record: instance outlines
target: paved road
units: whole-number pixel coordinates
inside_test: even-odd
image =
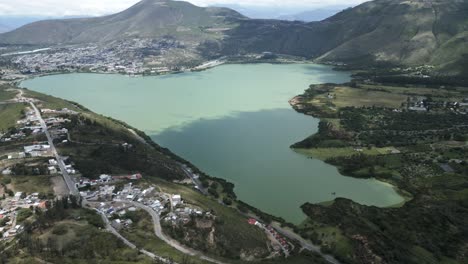
[[[146,211],[149,213],[153,220],[154,228],[155,235],[169,245],[173,247],[179,251],[185,254],[193,256],[197,256],[201,259],[214,263],[219,264],[224,264],[224,263],[215,259],[206,256],[201,252],[188,248],[182,245],[177,241],[168,237],[163,234],[161,225],[160,224],[160,218],[158,214],[151,208],[143,204],[137,202],[121,200],[114,200],[116,201],[133,205],[131,206],[137,207]]]
[[[74,182],[71,178],[66,169],[65,166],[64,162],[62,158],[58,153],[53,142],[53,140],[50,134],[46,124],[42,117],[40,112],[33,102],[30,102],[31,107],[33,108],[36,113],[36,115],[38,118],[41,126],[46,136],[51,149],[58,163],[61,172],[70,194],[73,195],[79,195],[79,192]]]
[[[317,246],[306,240],[291,230],[284,228],[283,228],[277,223],[273,223],[271,224],[275,229],[275,230],[284,236],[289,238],[289,239],[298,241],[301,245],[304,248],[310,251],[315,252],[319,254],[328,262],[334,264],[340,264],[340,262],[333,257],[333,256],[322,253],[319,246]]]
[[[154,228],[156,236],[181,252],[193,256],[200,256],[200,258],[213,263],[224,264],[224,263],[208,257],[197,251],[185,247],[181,245],[176,241],[165,236],[162,232],[159,215],[149,207],[139,203],[126,201],[121,201],[124,202],[129,203],[148,212],[151,216],[153,218]],[[42,117],[40,112],[34,104],[35,103],[30,102],[31,107],[33,108],[47,137],[50,146],[57,161],[70,194],[75,195],[79,195],[79,192],[75,184],[66,170],[63,160],[57,151],[53,143],[53,141],[46,124]],[[324,254],[320,251],[320,247],[313,244],[304,239],[300,236],[292,231],[282,228],[278,225],[274,225],[276,230],[283,235],[293,240],[299,241],[302,247],[308,250],[319,253],[323,257],[330,263],[335,264],[339,264],[341,263],[332,256]],[[206,189],[202,185],[199,179],[196,179],[194,174],[188,170],[185,166],[181,164],[181,168],[203,194],[207,195],[208,193]],[[110,227],[108,230],[121,239],[124,243],[133,248],[137,247],[122,236],[109,224],[107,219],[104,214],[106,225]],[[141,250],[141,252],[153,258],[160,258],[165,259],[147,251]],[[19,97],[23,95],[21,89]]]
[[[189,171],[185,164],[180,164],[182,170],[183,170],[187,177],[191,179],[193,183],[197,188],[197,189],[205,195],[208,195],[208,193],[206,189],[203,186],[200,180],[196,178],[195,177],[194,173]]]
[[[120,234],[110,223],[108,219],[102,211],[96,210],[101,216],[106,226],[106,230],[107,230],[114,235],[120,239],[124,244],[133,249],[138,249],[137,246],[132,243]],[[148,251],[142,249],[138,251],[142,253],[153,259],[156,259],[163,262],[164,263],[171,263],[176,264],[176,263],[165,258],[157,255]]]

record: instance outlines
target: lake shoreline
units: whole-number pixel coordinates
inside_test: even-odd
[[[306,59],[301,57],[293,57],[292,59],[288,56],[279,54],[279,59],[247,59],[243,58],[238,60],[231,60],[234,58],[228,58],[224,61],[222,63],[216,64],[213,66],[205,67],[198,69],[196,68],[205,65],[211,61],[205,62],[205,63],[200,65],[183,71],[170,71],[162,73],[133,73],[133,74],[122,72],[94,71],[78,69],[71,71],[70,70],[64,71],[43,72],[39,73],[34,73],[26,75],[23,74],[24,77],[13,80],[6,82],[14,84],[18,83],[19,84],[24,81],[31,79],[48,76],[61,75],[80,73],[87,74],[121,75],[131,77],[153,77],[195,72],[201,72],[218,67],[223,65],[260,64],[311,64],[327,66],[337,66],[323,63],[318,63]],[[290,58],[288,59],[282,58],[284,56]],[[338,69],[334,68],[335,71],[341,71]]]
[[[383,178],[375,177],[371,177],[377,180],[383,184],[387,185],[395,190],[403,199],[403,201],[395,204],[387,206],[381,208],[393,208],[400,207],[404,206],[406,202],[411,201],[414,197],[410,193],[405,190],[400,188],[393,182]],[[317,113],[313,112],[308,112],[306,113],[299,111],[298,105],[300,104],[302,99],[301,95],[297,95],[288,101],[291,106],[297,113],[316,118],[320,120],[320,121],[324,121],[324,118]],[[352,175],[348,175],[342,171],[339,165],[332,164],[326,161],[328,160],[315,155],[306,155],[305,153],[301,153],[299,148],[293,146],[297,144],[302,141],[298,141],[290,146],[292,150],[308,157],[320,160],[330,165],[335,167],[339,170],[341,175],[348,177],[359,179],[363,179]],[[323,202],[324,204],[328,204],[333,203],[333,200]],[[317,134],[318,132],[309,136],[311,137]],[[321,203],[315,203],[318,204],[323,204]]]
[[[205,120],[203,124],[221,125],[217,131],[235,124],[230,130],[236,131],[237,127],[252,127],[248,122],[264,122],[272,126],[268,131],[278,131],[273,141],[277,144],[271,144],[270,139],[261,146],[268,146],[269,156],[262,155],[261,164],[271,164],[271,160],[284,160],[286,164],[283,169],[277,170],[275,166],[258,171],[252,161],[247,161],[239,168],[229,169],[231,162],[226,163],[226,170],[223,165],[216,165],[218,157],[202,157],[188,153],[187,149],[199,149],[205,147],[196,145],[200,138],[190,140],[191,135],[180,134],[181,130],[174,130],[165,141],[154,138],[152,140],[168,148],[208,173],[236,183],[236,193],[242,199],[271,214],[294,219],[287,221],[300,222],[295,214],[300,214],[301,222],[304,216],[300,207],[305,201],[318,202],[332,198],[330,194],[335,191],[360,203],[381,206],[387,206],[399,200],[392,189],[370,181],[353,180],[338,173],[335,167],[321,162],[308,162],[304,156],[290,152],[289,145],[307,136],[317,128],[317,121],[305,116],[297,114],[287,103],[287,99],[311,84],[329,81],[348,81],[350,76],[346,73],[333,71],[330,67],[308,63],[301,65],[282,66],[264,63],[247,66],[241,65],[227,65],[214,69],[210,72],[194,73],[167,78],[127,78],[104,74],[78,75],[59,77],[47,77],[33,82],[34,86],[25,85],[33,90],[63,98],[80,103],[96,112],[122,120],[144,131],[156,131],[158,127],[170,127],[165,120],[168,113],[176,120],[175,126],[186,123],[184,130],[192,128],[193,121]],[[236,74],[246,74],[245,79],[226,87],[227,91],[236,91],[233,95],[240,96],[233,98],[229,93],[227,100],[232,101],[229,112],[233,110],[241,114],[232,116],[217,110],[210,104],[203,108],[212,116],[203,115],[183,121],[187,112],[182,109],[173,113],[171,100],[163,99],[162,94],[175,89],[166,90],[161,87],[184,87],[182,94],[171,95],[167,98],[176,98],[179,105],[193,104],[188,108],[200,110],[197,98],[190,97],[180,102],[179,98],[186,97],[188,86],[203,87],[208,82],[214,84],[209,93],[214,97],[225,96],[225,91],[219,89],[219,84],[232,75],[234,69]],[[284,184],[289,184],[290,188],[299,190],[279,207],[270,207],[267,193],[257,196],[251,182],[252,176],[259,173],[254,182],[258,186],[264,185],[264,177],[273,173],[273,186],[269,188],[272,193],[278,192]],[[113,91],[122,96],[114,97],[109,107],[102,107],[101,95],[96,94],[91,101],[84,95],[101,91],[103,96],[107,96]],[[132,102],[137,102],[141,105],[159,105],[142,111],[156,114],[149,119],[144,116],[135,120],[133,115],[139,113]],[[238,93],[237,89],[247,83],[251,83],[252,77],[263,81],[243,88],[246,92]],[[248,149],[258,143],[247,140],[242,145],[229,147]],[[146,82],[146,88],[142,87],[138,89],[143,96],[138,96],[133,92],[135,85]],[[306,186],[316,188],[324,184],[333,184],[327,188],[311,192]],[[260,114],[257,110],[281,109],[283,111]],[[273,73],[276,77],[283,73],[281,81],[268,78]],[[275,96],[259,101],[259,96],[264,97],[265,92]],[[224,153],[224,147],[220,147],[213,153]],[[250,131],[257,134],[254,138],[268,132]],[[256,89],[258,96],[252,96],[251,89]],[[251,98],[245,103],[245,94],[250,94]],[[286,212],[294,211],[298,213],[281,213],[283,206]],[[212,72],[224,73],[216,78]],[[114,112],[116,107],[128,110]],[[227,138],[218,143],[222,146],[224,141],[233,141]],[[281,175],[290,175],[292,182]],[[80,91],[77,97],[73,95],[72,91]],[[121,83],[129,88],[117,88]],[[344,189],[340,183],[345,183],[349,187]],[[204,79],[201,85],[193,83]],[[159,103],[168,102],[167,108]],[[231,118],[222,123],[226,115]],[[244,107],[238,109],[240,101]],[[221,162],[227,162],[228,155]],[[182,86],[174,82],[184,82]],[[312,173],[319,168],[320,173]],[[205,98],[201,93],[198,99]],[[103,90],[97,87],[109,87]],[[162,97],[154,102],[155,97]],[[134,114],[127,114],[130,109]],[[109,79],[111,83],[102,82]],[[166,144],[168,138],[172,143]],[[257,75],[263,71],[265,75]],[[388,195],[380,195],[381,191]],[[203,134],[212,132],[206,130]],[[251,184],[246,184],[247,179]],[[185,79],[191,80],[185,83]]]

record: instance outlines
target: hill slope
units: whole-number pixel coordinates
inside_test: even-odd
[[[124,11],[113,15],[95,18],[40,21],[0,35],[0,44],[42,44],[51,45],[63,43],[88,43],[105,42],[128,38],[156,38],[169,35],[184,40],[194,40],[205,57],[212,57],[265,51],[302,56],[315,59],[320,62],[343,62],[360,66],[380,62],[405,65],[431,64],[453,74],[460,74],[467,70],[468,52],[468,0],[375,0],[343,11],[323,21],[309,23],[292,21],[249,19],[230,9],[224,8],[201,8],[186,2],[166,0],[144,0]]]
[[[227,27],[231,18],[243,18],[240,14],[232,10],[220,8],[201,8],[186,2],[158,0],[144,0],[122,12],[104,17],[39,21],[29,24],[11,32],[0,35],[0,43],[7,44],[33,44],[50,45],[66,43],[80,43],[103,42],[126,38],[138,37],[143,38],[148,37],[153,38],[169,34],[178,36],[182,38],[203,38],[206,33],[205,29],[213,27]]]
[[[268,51],[316,58],[319,62],[336,61],[361,64],[377,61],[381,61],[407,65],[432,64],[446,68],[450,66],[458,71],[461,65],[465,64],[466,58],[463,54],[468,54],[467,38],[468,34],[468,0],[462,0],[448,1],[444,0],[375,0],[341,12],[323,21],[309,23],[289,22],[270,20],[251,20],[245,21],[238,27],[229,32],[230,37],[226,42],[223,52],[230,54],[234,53]]]

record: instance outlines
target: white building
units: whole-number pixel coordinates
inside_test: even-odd
[[[172,206],[176,206],[177,204],[181,203],[182,199],[181,200],[181,195],[175,194],[177,195],[173,195],[172,198]]]

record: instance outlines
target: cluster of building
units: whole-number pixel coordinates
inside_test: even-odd
[[[41,108],[41,113],[44,114],[60,114],[77,115],[78,113],[78,112],[71,110],[67,108],[64,108],[59,110],[44,108],[42,110]]]
[[[192,206],[185,204],[181,202],[174,207],[172,211],[167,214],[166,215],[163,219],[164,221],[173,225],[173,226],[180,225],[184,225],[190,222],[193,216],[194,217],[198,217],[209,218],[213,219],[216,217],[208,211],[204,211],[199,208],[196,208]],[[174,200],[174,197],[171,199]]]
[[[110,184],[123,180],[140,180],[143,176],[139,173],[135,174],[121,175],[114,176],[103,174],[99,176],[99,179],[89,179],[85,177],[81,177],[76,179],[76,187],[80,189],[83,188],[95,186],[104,185],[104,186],[99,187],[105,188],[110,187],[115,188],[115,186],[107,186]],[[100,196],[99,195],[100,190],[97,191],[92,194]],[[82,196],[88,196],[91,194],[89,193],[85,193],[84,191]]]
[[[38,134],[43,132],[39,122],[39,120],[34,111],[29,108],[25,112],[25,116],[23,119],[16,121],[17,127],[14,129],[12,129],[8,132],[0,135],[0,142],[8,142],[20,140],[24,138],[29,134]]]
[[[44,133],[43,128],[40,123],[40,120],[35,111],[28,107],[26,109],[24,118],[17,121],[17,127],[0,136],[0,142],[9,142],[23,139],[30,135],[36,135]],[[77,112],[65,108],[60,110],[43,109],[40,111],[48,116],[44,118],[44,120],[53,139],[62,138],[62,142],[66,142],[68,131],[64,126],[65,123],[70,122],[69,119],[58,116],[63,114],[72,115],[77,114]],[[31,145],[24,145],[22,151],[8,153],[6,156],[7,159],[21,159],[33,157],[53,157],[53,151],[47,141],[43,142],[36,142]],[[58,161],[54,159],[50,159],[47,165],[48,173],[51,175],[59,174],[61,171],[59,167]],[[64,167],[69,174],[76,174],[77,172],[70,163]],[[7,167],[0,172],[4,175],[8,175],[12,174],[12,170]],[[28,98],[19,97],[14,100],[23,100]]]
[[[169,206],[169,208],[175,204],[171,204],[171,195],[157,191],[155,186],[144,189],[132,185],[134,184],[130,183],[126,184],[122,190],[117,192],[115,196],[115,200],[127,201],[136,202],[143,204],[149,207],[157,213],[160,214],[166,210]],[[180,200],[176,198],[175,203],[180,202]]]
[[[284,237],[275,230],[272,226],[268,225],[268,226],[253,218],[247,219],[249,224],[257,226],[262,229],[266,232],[273,238],[277,245],[273,245],[274,250],[278,252],[282,251],[286,256],[288,256],[292,250],[292,245],[287,241],[285,237]]]
[[[274,228],[270,226],[266,226],[265,229],[278,241],[281,246],[281,248],[286,256],[291,252],[291,246],[283,236],[277,232]]]
[[[0,142],[10,142],[20,140],[26,137],[26,135],[27,135],[25,131],[19,130],[21,131],[14,132],[0,133]]]
[[[31,74],[43,72],[57,72],[83,70],[94,72],[109,72],[133,74],[139,74],[150,71],[155,72],[165,72],[171,70],[163,64],[167,64],[165,53],[175,49],[183,49],[186,45],[172,38],[162,38],[160,39],[128,39],[115,41],[105,45],[102,44],[98,45],[93,44],[84,46],[68,46],[41,50],[37,52],[11,54],[13,64],[14,62],[23,74]],[[150,57],[157,61],[160,65],[156,67],[145,66],[145,60]]]
[[[29,195],[21,192],[17,192],[13,197],[7,197],[1,201],[0,206],[0,235],[1,233],[0,239],[7,239],[13,237],[23,230],[23,226],[17,223],[17,214],[18,210],[28,208],[37,208],[46,209],[46,200],[44,200],[39,197],[39,193],[33,193]]]
[[[97,209],[106,214],[110,218],[115,219],[115,214],[119,215],[123,215],[124,210],[129,202],[135,202],[150,208],[159,215],[164,215],[163,220],[171,223],[175,225],[180,224],[185,224],[190,221],[192,216],[207,217],[215,217],[209,212],[205,212],[199,208],[184,203],[180,194],[170,194],[158,191],[156,186],[151,186],[145,189],[135,186],[131,182],[124,185],[122,189],[118,190],[112,183],[118,179],[109,176],[108,178],[101,177],[95,184],[100,184],[95,191],[84,191],[80,192],[81,196],[90,201],[101,201],[101,207]],[[113,205],[103,202],[103,201],[112,202]],[[122,221],[116,224],[122,224]]]
[[[20,153],[20,158],[28,156],[29,157],[43,157],[52,156],[53,154],[50,146],[47,142],[42,144],[37,144],[25,146],[23,147],[24,151],[25,152]]]
[[[459,101],[436,101],[428,100],[428,98],[423,96],[418,96],[416,97],[409,98],[408,105],[408,110],[413,111],[425,112],[432,110],[442,110],[456,112],[462,114],[468,113],[468,98],[464,98],[463,100]]]
[[[131,206],[129,206],[124,203],[115,202],[111,204],[106,203],[102,202],[96,209],[105,215],[109,219],[113,219],[109,222],[115,229],[119,230],[123,228],[129,227],[134,222],[130,218],[126,217],[128,212],[135,212],[138,208]]]

